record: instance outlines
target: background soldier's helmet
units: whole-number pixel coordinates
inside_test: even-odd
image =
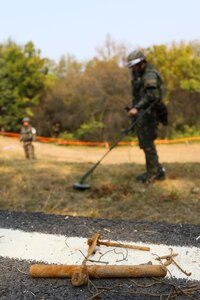
[[[127,58],[127,62],[128,68],[132,68],[135,65],[146,59],[146,57],[144,53],[140,50],[137,50],[133,51],[129,54]]]
[[[28,117],[24,117],[22,121],[23,123],[26,122],[30,122],[30,119]]]

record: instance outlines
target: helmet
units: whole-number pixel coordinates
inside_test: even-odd
[[[22,121],[23,123],[26,122],[30,122],[30,119],[28,117],[24,117]]]
[[[127,62],[128,68],[132,68],[135,65],[146,59],[146,57],[144,53],[142,52],[144,51],[139,50],[135,50],[133,51],[129,54],[127,58]]]

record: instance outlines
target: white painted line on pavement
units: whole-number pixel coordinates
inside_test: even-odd
[[[45,234],[36,232],[26,232],[19,230],[0,228],[0,257],[22,260],[26,260],[52,264],[60,264],[77,265],[81,264],[84,258],[83,255],[86,255],[88,247],[86,238],[78,237],[69,237],[62,235]],[[175,260],[185,271],[193,273],[189,277],[184,274],[172,263],[168,268],[172,276],[183,279],[187,278],[191,280],[196,280],[200,281],[200,248],[194,247],[187,247],[151,244],[122,241],[119,241],[122,243],[138,245],[150,247],[151,251],[143,251],[128,249],[108,247],[102,246],[97,248],[97,250],[92,259],[96,261],[100,260],[110,264],[121,265],[135,265],[147,263],[150,261],[154,264],[160,264],[155,259],[157,255],[161,256],[170,254],[170,248],[172,248],[174,253],[179,253]]]

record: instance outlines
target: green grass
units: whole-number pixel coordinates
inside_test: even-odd
[[[0,210],[39,212],[61,214],[66,215],[139,220],[156,221],[174,223],[187,223],[200,224],[199,211],[200,213],[200,163],[171,163],[165,164],[168,176],[167,180],[148,185],[135,183],[135,176],[144,171],[144,166],[132,163],[126,164],[104,165],[100,165],[88,179],[88,181],[91,185],[91,189],[84,192],[77,191],[72,188],[73,183],[77,181],[92,165],[91,163],[73,163],[45,158],[31,162],[24,160],[23,156],[14,156],[13,152],[5,157],[4,153],[0,153]]]

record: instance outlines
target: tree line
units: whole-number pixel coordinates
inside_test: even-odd
[[[109,141],[115,138],[122,130],[130,125],[130,121],[124,108],[131,105],[131,88],[129,72],[126,65],[126,58],[130,50],[125,44],[117,43],[108,37],[102,47],[97,50],[96,56],[89,60],[82,62],[71,56],[63,56],[57,63],[50,59],[41,56],[40,50],[36,49],[33,43],[29,42],[24,45],[18,45],[11,39],[0,45],[0,124],[1,130],[19,132],[23,116],[29,116],[39,135],[48,136],[58,135],[62,138],[95,141]],[[149,48],[145,49],[148,61],[156,67],[163,78],[165,85],[165,95],[164,100],[169,110],[169,126],[160,128],[161,139],[187,135],[198,135],[200,131],[200,43],[196,41],[187,43],[183,42],[166,45],[155,45]],[[132,139],[131,135],[127,139]]]

